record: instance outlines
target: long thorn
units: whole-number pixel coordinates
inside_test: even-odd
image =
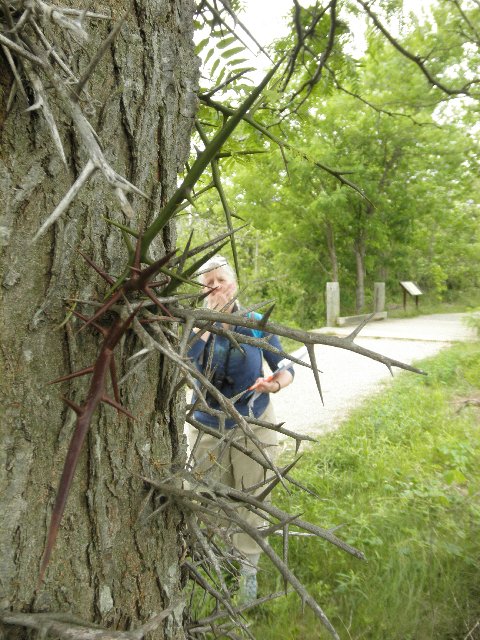
[[[104,41],[87,66],[82,76],[79,80],[74,90],[79,97],[86,83],[103,56],[119,32],[132,8],[129,8],[126,13],[122,16],[108,36]]]
[[[83,251],[79,250],[80,254],[84,259],[99,275],[111,285],[115,284],[115,280],[110,276],[95,263],[94,263],[92,259],[87,256]]]
[[[115,408],[118,411],[124,414],[128,417],[133,420],[135,420],[135,417],[119,403],[105,395],[100,399],[104,402]]]
[[[375,314],[375,312],[373,312],[373,313],[366,317],[349,335],[345,337],[345,340],[353,342],[356,337],[360,332],[366,325],[369,322],[374,318]]]
[[[117,291],[89,320],[79,329],[79,332],[84,330],[88,326],[93,323],[105,313],[120,299],[122,295],[122,291]]]
[[[93,372],[93,366],[90,366],[72,373],[55,379],[51,381],[47,382],[48,385],[55,384],[82,376]]]
[[[72,401],[68,398],[62,395],[62,399],[78,416],[81,412],[81,407]]]
[[[35,242],[67,209],[73,201],[83,185],[87,182],[96,169],[96,165],[89,159],[81,173],[75,182],[65,195],[59,204],[43,224],[33,238],[32,242]]]
[[[324,401],[321,386],[319,374],[316,362],[316,358],[315,354],[314,345],[310,344],[306,345],[310,361],[316,384],[322,403],[324,405]]]

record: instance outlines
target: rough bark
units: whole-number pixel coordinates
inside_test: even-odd
[[[69,162],[66,168],[54,150],[46,124],[38,113],[25,113],[26,101],[18,94],[11,113],[5,111],[12,78],[0,53],[0,191],[3,204],[0,240],[2,277],[0,321],[2,373],[0,383],[2,405],[0,471],[0,610],[71,612],[87,620],[121,630],[136,625],[178,601],[178,607],[152,638],[182,638],[181,567],[181,515],[167,507],[160,518],[139,522],[138,515],[147,490],[137,476],[151,474],[161,477],[184,460],[182,398],[171,394],[172,370],[155,356],[121,388],[122,402],[136,417],[135,423],[107,407],[100,408],[86,440],[44,586],[34,594],[53,501],[75,417],[60,399],[61,393],[78,402],[83,400],[88,379],[82,378],[57,386],[47,386],[47,381],[92,364],[100,339],[89,329],[77,334],[78,324],[64,323],[66,298],[102,298],[106,288],[75,250],[81,249],[115,276],[124,267],[126,252],[119,231],[105,223],[104,216],[127,223],[104,181],[98,176],[83,190],[64,218],[32,246],[32,237],[78,175],[87,159],[69,120],[55,108]],[[113,3],[95,3],[95,9],[119,17],[131,5],[131,14],[87,87],[95,102],[95,112],[89,116],[111,165],[145,192],[151,200],[133,197],[136,229],[148,223],[175,188],[177,171],[186,159],[196,100],[198,65],[192,45],[192,0],[124,0]],[[117,366],[124,373],[127,359],[138,347],[134,336],[127,337],[118,351]],[[106,22],[90,23],[90,52],[105,38],[111,25]],[[169,226],[154,248],[157,256],[172,248],[175,241],[174,228]],[[24,637],[8,627],[1,629],[8,637]],[[80,70],[87,62],[82,53],[75,62]]]
[[[339,269],[338,260],[335,243],[335,239],[333,226],[330,221],[326,220],[325,223],[325,232],[327,244],[328,253],[331,267],[331,279],[334,283],[339,281]]]
[[[356,312],[358,313],[362,312],[365,306],[365,255],[366,251],[365,244],[365,239],[363,231],[358,234],[358,235],[354,243],[354,248],[356,267]]]

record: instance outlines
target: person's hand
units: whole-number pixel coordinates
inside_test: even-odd
[[[220,310],[224,309],[228,304],[234,298],[236,291],[236,284],[233,282],[225,282],[212,291],[208,296],[208,304],[211,309]]]
[[[250,389],[254,390],[260,393],[274,393],[278,392],[281,388],[280,382],[275,378],[271,379],[259,377],[255,382]]]
[[[293,380],[293,374],[287,369],[282,369],[267,377],[259,377],[249,389],[257,391],[260,393],[276,393],[290,384]]]

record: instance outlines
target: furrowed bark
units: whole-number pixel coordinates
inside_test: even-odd
[[[171,393],[175,378],[171,366],[156,354],[121,389],[121,402],[136,418],[135,423],[103,403],[96,411],[75,474],[55,548],[42,587],[34,593],[55,495],[76,416],[61,400],[62,393],[79,406],[85,399],[90,377],[80,377],[49,387],[46,382],[93,364],[102,338],[92,327],[77,334],[80,322],[62,324],[66,314],[65,299],[75,296],[102,300],[108,285],[82,260],[78,248],[114,277],[119,276],[127,258],[120,231],[105,222],[104,216],[128,225],[116,198],[99,172],[83,187],[66,213],[32,246],[31,239],[77,178],[88,160],[82,143],[51,93],[49,104],[58,125],[68,164],[67,170],[54,147],[49,130],[39,112],[25,112],[25,102],[19,90],[10,112],[6,110],[14,75],[0,53],[0,193],[3,205],[0,226],[0,259],[2,275],[0,325],[2,339],[0,389],[2,404],[0,470],[0,609],[19,611],[64,611],[113,629],[137,627],[175,602],[174,612],[151,634],[152,638],[183,638],[181,601],[178,596],[182,580],[178,560],[181,553],[180,514],[172,507],[165,509],[163,517],[137,526],[137,514],[147,490],[138,476],[150,470],[170,472],[171,466],[183,463],[183,399]],[[116,21],[132,8],[116,39],[108,49],[85,86],[92,103],[85,97],[79,102],[99,136],[103,152],[112,167],[149,196],[130,195],[137,229],[145,229],[175,190],[177,173],[186,159],[195,110],[198,63],[192,43],[192,0],[123,0],[115,3],[97,2],[95,11],[112,15],[112,21],[84,20],[89,37],[87,57],[80,48],[72,57],[72,67],[78,79]],[[174,226],[168,225],[150,249],[155,259],[174,248]],[[126,359],[139,348],[135,337],[128,333],[114,356],[121,377]],[[24,638],[26,632],[7,627],[8,638]],[[65,46],[65,39],[49,26],[51,38]],[[91,3],[76,2],[78,8],[91,8]],[[77,307],[88,316],[92,309]],[[109,382],[106,392],[113,397]]]

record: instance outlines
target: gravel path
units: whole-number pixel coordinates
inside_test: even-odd
[[[288,429],[315,437],[336,428],[352,409],[359,405],[366,397],[378,391],[392,379],[388,370],[384,365],[343,349],[318,345],[316,349],[317,365],[324,373],[320,376],[325,406],[322,405],[311,371],[302,367],[297,367],[294,383],[273,398],[277,419],[285,422]],[[371,323],[360,334],[370,336],[357,338],[356,344],[410,364],[417,360],[434,355],[455,341],[472,340],[475,333],[464,324],[465,314],[443,314],[399,320],[388,320]],[[335,330],[319,330],[324,333],[333,332],[338,335],[345,335],[351,331],[352,327]],[[394,375],[418,375],[400,370],[394,368]]]

